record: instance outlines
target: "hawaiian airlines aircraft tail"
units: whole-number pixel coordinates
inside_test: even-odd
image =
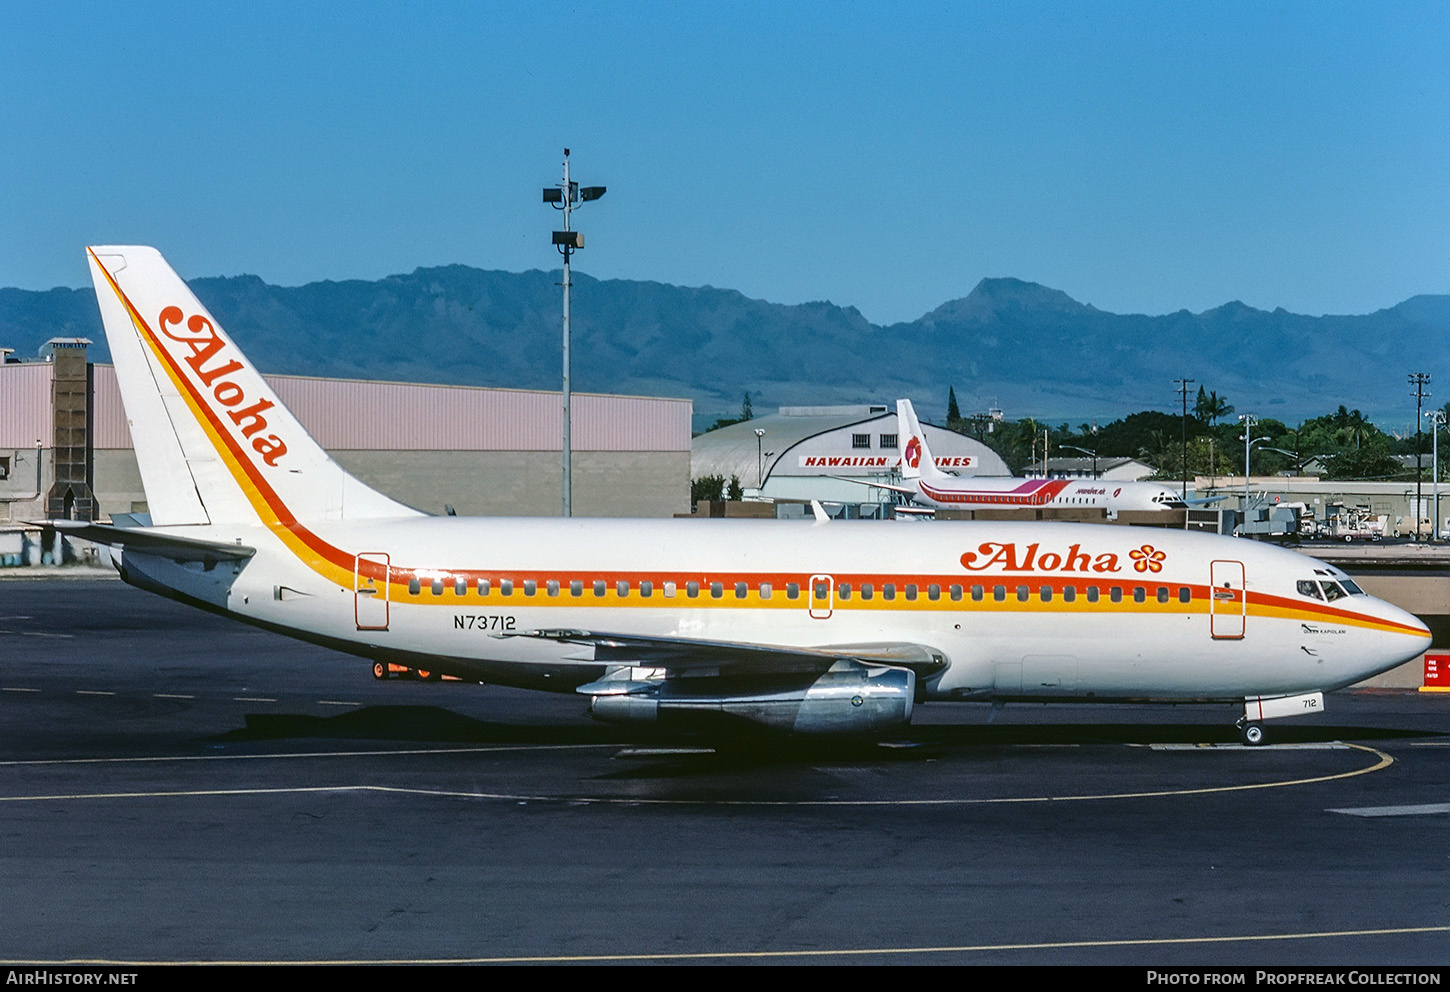
[[[911,401],[907,399],[897,399],[898,427],[898,442],[903,478],[909,480],[925,478],[936,479],[946,475],[937,468]]]
[[[285,526],[290,517],[324,520],[419,516],[417,512],[363,485],[335,463],[300,425],[200,301],[153,247],[105,246],[88,249],[93,280],[129,423],[153,525],[172,525],[268,522]]]

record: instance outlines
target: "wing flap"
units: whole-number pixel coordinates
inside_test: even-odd
[[[666,670],[667,677],[711,670],[714,675],[733,676],[765,674],[824,673],[839,661],[854,661],[912,669],[920,679],[938,674],[948,666],[945,654],[931,646],[907,642],[825,645],[810,647],[699,639],[671,636],[644,636],[572,629],[542,629],[497,635],[501,637],[526,637],[594,647],[596,662]]]

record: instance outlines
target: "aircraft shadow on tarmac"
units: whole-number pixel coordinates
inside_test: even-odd
[[[459,745],[594,745],[641,749],[705,749],[740,760],[767,763],[829,760],[884,761],[913,760],[927,753],[1047,745],[1237,745],[1239,736],[1233,726],[1167,723],[936,724],[914,725],[887,737],[819,740],[762,735],[757,727],[748,732],[726,725],[699,734],[603,725],[541,721],[518,724],[481,720],[428,704],[365,707],[333,716],[298,714],[247,714],[244,726],[210,739],[230,743],[278,740],[357,740]],[[1450,736],[1436,731],[1348,725],[1276,725],[1271,730],[1270,745],[1314,744],[1338,741],[1370,743],[1416,738]]]

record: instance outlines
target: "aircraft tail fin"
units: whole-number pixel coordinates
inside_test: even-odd
[[[909,399],[898,399],[897,404],[898,426],[898,444],[901,461],[901,471],[904,479],[936,479],[944,474],[936,467],[923,431]]]
[[[155,248],[137,246],[108,246],[88,248],[92,277],[133,440],[153,525],[257,522],[284,527],[297,520],[416,516],[421,514],[365,486],[336,464],[287,410],[264,379]]]

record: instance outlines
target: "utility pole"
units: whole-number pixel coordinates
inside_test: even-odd
[[[1183,481],[1182,486],[1182,497],[1186,503],[1187,495],[1186,426],[1186,411],[1188,390],[1190,385],[1195,383],[1195,380],[1185,378],[1173,380],[1178,385],[1182,401],[1181,438],[1182,445],[1181,452]]]
[[[1439,522],[1440,518],[1438,484],[1439,479],[1438,460],[1438,443],[1439,431],[1446,423],[1446,413],[1442,410],[1432,410],[1424,412],[1424,417],[1430,420],[1432,427],[1432,498],[1433,514],[1431,522],[1430,542],[1435,543],[1438,539],[1440,526]]]
[[[578,183],[570,180],[569,159],[570,149],[564,148],[563,183],[556,187],[544,187],[542,201],[563,212],[565,230],[553,232],[553,244],[563,257],[562,378],[562,488],[562,513],[566,518],[572,515],[571,429],[572,425],[571,406],[570,260],[572,253],[585,245],[582,232],[571,231],[569,214],[576,204],[597,199],[605,194],[606,186],[580,188]]]
[[[1427,388],[1432,376],[1428,373],[1412,372],[1409,376],[1409,384],[1414,388],[1417,401],[1416,426],[1416,460],[1417,470],[1416,507],[1415,511],[1416,519],[1415,531],[1417,540],[1420,536],[1420,522],[1423,518],[1421,429],[1423,400],[1431,394]]]

